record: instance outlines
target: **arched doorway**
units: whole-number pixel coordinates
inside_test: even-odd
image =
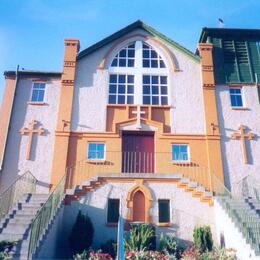
[[[142,191],[138,190],[139,191],[135,192],[133,199],[133,221],[136,222],[145,222],[145,197]]]

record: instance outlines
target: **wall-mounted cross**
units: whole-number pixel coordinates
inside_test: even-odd
[[[21,128],[19,132],[22,134],[20,135],[27,135],[28,133],[27,153],[26,151],[26,160],[30,160],[31,147],[32,143],[33,134],[42,135],[44,133],[44,129],[42,128],[34,129],[35,125],[37,125],[37,121],[33,119],[29,124],[28,129],[27,127]]]
[[[142,128],[141,123],[141,115],[146,113],[144,112],[146,111],[141,111],[141,107],[139,106],[137,106],[137,110],[136,111],[132,111],[132,113],[137,115],[137,120],[136,127],[137,129],[141,129]]]
[[[250,133],[245,133],[246,126],[242,125],[240,125],[239,130],[231,134],[231,138],[234,139],[240,139],[241,143],[241,147],[243,156],[243,160],[246,165],[248,162],[246,146],[245,139],[247,139],[251,140],[254,136],[254,134]]]

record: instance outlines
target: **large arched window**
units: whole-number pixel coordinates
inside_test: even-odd
[[[168,75],[165,63],[161,56],[149,45],[141,41],[137,41],[130,44],[119,51],[114,58],[109,69],[110,76],[109,79],[109,104],[128,104],[161,105],[168,105]]]

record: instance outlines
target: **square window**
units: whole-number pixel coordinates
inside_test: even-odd
[[[150,96],[143,96],[143,104],[150,104]]]
[[[158,76],[152,76],[152,84],[158,84]]]
[[[149,50],[143,50],[143,58],[149,58]]]
[[[119,95],[118,98],[118,104],[125,104],[125,96],[123,95]]]
[[[127,88],[127,93],[129,94],[133,94],[134,92],[134,86],[132,85],[128,85]]]
[[[229,89],[230,95],[230,99],[232,108],[233,107],[243,107],[242,93],[240,88],[231,88]]]
[[[161,84],[165,84],[166,86],[167,82],[167,76],[160,76],[160,82]]]
[[[188,145],[182,144],[172,144],[172,160],[175,161],[188,161],[189,159],[189,152]]]
[[[159,199],[158,201],[159,219],[159,223],[169,223],[170,221],[170,200],[166,199]]]
[[[125,85],[119,85],[118,88],[118,93],[121,94],[125,94]]]
[[[109,95],[109,104],[116,104],[116,95]]]
[[[118,199],[108,199],[108,203],[107,218],[107,222],[110,223],[117,223],[119,218],[119,214],[120,200]]]
[[[88,152],[87,159],[92,160],[104,160],[105,158],[105,144],[103,143],[88,143]]]
[[[119,81],[117,82],[121,83],[125,83],[126,77],[125,75],[119,75]]]
[[[150,94],[150,86],[148,85],[144,85],[143,88],[143,94]]]
[[[128,50],[128,57],[134,57],[135,53],[135,51],[133,50]]]
[[[154,86],[153,84],[152,89],[152,94],[158,94],[159,92],[159,87],[158,86]]]
[[[117,75],[112,75],[114,74],[110,75],[110,83],[117,83]]]
[[[130,83],[134,83],[134,76],[132,75],[128,75],[127,78],[127,82]]]
[[[32,90],[31,101],[34,102],[43,102],[44,100],[45,90],[46,84],[44,83],[33,83]]]
[[[151,60],[151,67],[154,68],[158,68],[158,60]]]
[[[113,94],[111,93],[115,94],[116,92],[116,88],[117,90],[116,85],[111,85],[110,83],[109,88],[109,93]]]
[[[167,91],[167,86],[161,86],[161,94],[163,95],[167,95],[168,94]]]
[[[152,96],[152,105],[158,105],[159,103],[159,97],[157,96]]]
[[[143,67],[148,68],[150,67],[149,62],[149,60],[145,59],[143,61]]]
[[[150,76],[146,75],[144,75],[143,78],[143,84],[150,84]]]
[[[119,66],[122,67],[126,67],[126,59],[122,58],[120,58],[119,61]]]
[[[134,59],[128,59],[128,67],[134,67]]]
[[[161,105],[168,105],[168,98],[166,97],[161,97]]]
[[[133,104],[134,102],[134,97],[132,96],[127,96],[127,104]]]

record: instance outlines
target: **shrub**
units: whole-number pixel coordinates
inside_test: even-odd
[[[153,250],[156,248],[156,244],[155,229],[152,225],[144,224],[137,224],[130,230],[130,234],[129,239],[125,239],[124,242],[125,247],[126,251],[138,251]]]
[[[159,252],[155,251],[130,251],[125,253],[125,259],[128,260],[168,260],[170,259],[169,256],[167,256]]]
[[[207,252],[212,250],[213,244],[212,234],[209,226],[203,226],[199,227],[195,227],[193,233],[193,237],[195,246],[199,251],[201,253]]]
[[[113,257],[114,259],[116,256],[117,246],[116,242],[112,239],[108,240],[106,243],[102,244],[101,243],[101,248],[102,252],[107,253]]]
[[[93,225],[90,218],[86,215],[82,214],[80,210],[79,212],[76,221],[72,229],[69,240],[70,244],[71,250],[73,254],[77,253],[81,253],[85,250],[88,250],[89,248],[92,244],[93,240],[94,230]]]
[[[177,253],[178,248],[178,244],[175,238],[171,236],[164,236],[162,233],[160,237],[159,247],[159,251],[162,251],[169,254],[176,255]]]
[[[81,254],[77,254],[74,256],[74,260],[113,260],[113,258],[107,253],[103,253],[100,251],[96,252],[89,250],[91,251],[86,251],[84,250]]]
[[[0,260],[4,260],[11,259],[8,254],[11,250],[13,246],[18,242],[16,241],[11,241],[3,240],[1,241],[0,242]]]

